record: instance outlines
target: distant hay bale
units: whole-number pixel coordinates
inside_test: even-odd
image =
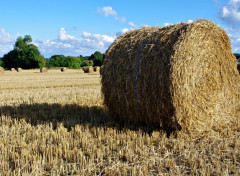
[[[40,72],[43,73],[48,72],[48,69],[46,67],[42,67],[41,69],[40,67]]]
[[[0,74],[4,74],[4,68],[2,67],[0,67]]]
[[[11,71],[14,72],[17,70],[15,68],[11,68]]]
[[[94,72],[94,68],[91,66],[86,66],[88,67],[83,67],[84,74],[85,73],[93,73]]]
[[[81,69],[85,72],[87,68],[87,66],[85,66]]]
[[[21,72],[22,70],[22,68],[18,67],[17,70],[17,72]]]
[[[99,72],[100,71],[100,67],[99,66],[95,66],[94,68],[94,72]]]
[[[66,72],[67,70],[67,68],[65,67],[61,67],[61,72]]]
[[[238,87],[239,77],[236,66],[236,59],[231,51],[230,41],[227,35],[218,25],[206,20],[199,20],[189,24],[182,23],[165,27],[148,27],[137,30],[130,31],[117,38],[107,51],[103,65],[101,69],[102,83],[102,92],[104,99],[104,103],[108,108],[110,115],[120,121],[154,125],[162,127],[168,130],[174,129],[182,129],[185,131],[197,130],[201,131],[206,130],[226,124],[233,124],[236,117],[236,105],[238,101]]]

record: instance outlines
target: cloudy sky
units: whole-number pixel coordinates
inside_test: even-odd
[[[213,21],[223,28],[228,34],[231,40],[233,52],[240,52],[240,0],[0,0],[0,58],[12,49],[15,41],[18,36],[31,35],[33,39],[33,43],[37,45],[42,55],[49,57],[55,54],[60,54],[76,56],[82,55],[87,56],[98,50],[98,51],[105,52],[109,45],[114,41],[116,37],[129,30],[136,29],[146,26],[164,26],[181,22],[192,22],[190,21],[204,18]]]

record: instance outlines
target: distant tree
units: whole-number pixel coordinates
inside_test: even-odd
[[[81,66],[83,67],[84,66],[92,66],[94,64],[92,60],[84,60]]]
[[[67,56],[66,59],[66,67],[74,69],[79,69],[81,67],[82,63],[81,59],[82,58],[78,57]]]
[[[48,61],[47,65],[49,68],[52,67],[66,67],[70,68],[77,69],[81,67],[83,61],[82,61],[80,57],[68,56],[65,57],[64,55],[55,55],[51,57]]]
[[[40,68],[45,66],[46,62],[44,58],[40,53],[40,52],[37,47],[33,44],[31,43],[32,41],[32,39],[30,35],[26,35],[24,38],[20,37],[18,37],[15,43],[14,48],[14,49],[4,55],[3,59],[2,59],[4,63],[4,66],[9,69],[13,67],[15,68],[20,67],[25,69],[36,68]]]
[[[48,63],[48,67],[66,67],[66,65],[65,56],[63,55],[54,55],[49,59]]]
[[[0,67],[4,67],[4,61],[3,63],[2,58],[0,58]]]
[[[235,56],[237,60],[240,59],[240,54],[238,53],[234,53]]]
[[[103,56],[104,56],[101,52],[97,51],[89,57],[89,60],[92,60],[94,64],[94,66],[101,66],[103,62]]]

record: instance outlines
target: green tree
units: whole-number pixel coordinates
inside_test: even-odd
[[[104,56],[101,52],[97,51],[95,53],[90,56],[89,60],[92,60],[94,64],[94,66],[101,66],[103,62],[103,56]]]
[[[78,57],[67,56],[66,59],[66,63],[67,63],[66,67],[75,69],[79,69],[81,67],[82,63],[81,59],[82,58]]]
[[[3,63],[2,58],[0,58],[0,67],[4,67],[4,61]]]
[[[80,68],[82,64],[82,59],[79,57],[68,56],[66,57],[63,55],[55,55],[51,57],[48,61],[48,67],[66,67],[76,69]]]
[[[85,60],[83,61],[81,66],[83,67],[84,66],[92,66],[93,65],[93,61],[91,60]]]
[[[66,60],[64,55],[54,55],[49,59],[48,63],[48,67],[66,67]]]
[[[25,69],[36,68],[40,68],[45,66],[46,62],[44,58],[40,53],[40,52],[37,47],[33,44],[31,43],[32,41],[32,39],[30,35],[26,35],[24,38],[20,37],[18,37],[15,43],[14,47],[15,48],[3,56],[4,67],[9,68],[15,67],[14,68],[20,67]]]

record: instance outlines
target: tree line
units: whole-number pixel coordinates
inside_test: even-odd
[[[82,55],[76,57],[74,56],[54,55],[49,58],[44,58],[41,54],[37,47],[37,46],[32,43],[32,39],[30,35],[26,35],[23,37],[18,37],[14,45],[14,49],[10,51],[1,58],[0,59],[0,66],[6,68],[6,69],[17,68],[19,67],[25,69],[29,69],[46,67],[50,68],[57,67],[66,67],[74,69],[77,69],[84,66],[101,66],[103,62],[104,56],[104,54],[98,51],[97,51],[90,56],[85,56],[87,57],[81,56]]]
[[[25,35],[24,38],[20,37],[18,37],[15,43],[13,50],[10,51],[1,58],[0,59],[0,66],[6,68],[6,69],[17,68],[19,67],[25,69],[29,69],[47,67],[47,68],[60,67],[66,67],[74,69],[77,69],[84,66],[101,66],[103,63],[104,58],[104,54],[98,51],[97,51],[90,56],[84,57],[80,55],[80,56],[76,57],[72,56],[56,55],[51,56],[51,58],[47,59],[44,58],[41,54],[37,47],[37,46],[32,43],[32,39],[30,35]],[[234,54],[237,59],[240,59],[240,54],[236,53]]]

